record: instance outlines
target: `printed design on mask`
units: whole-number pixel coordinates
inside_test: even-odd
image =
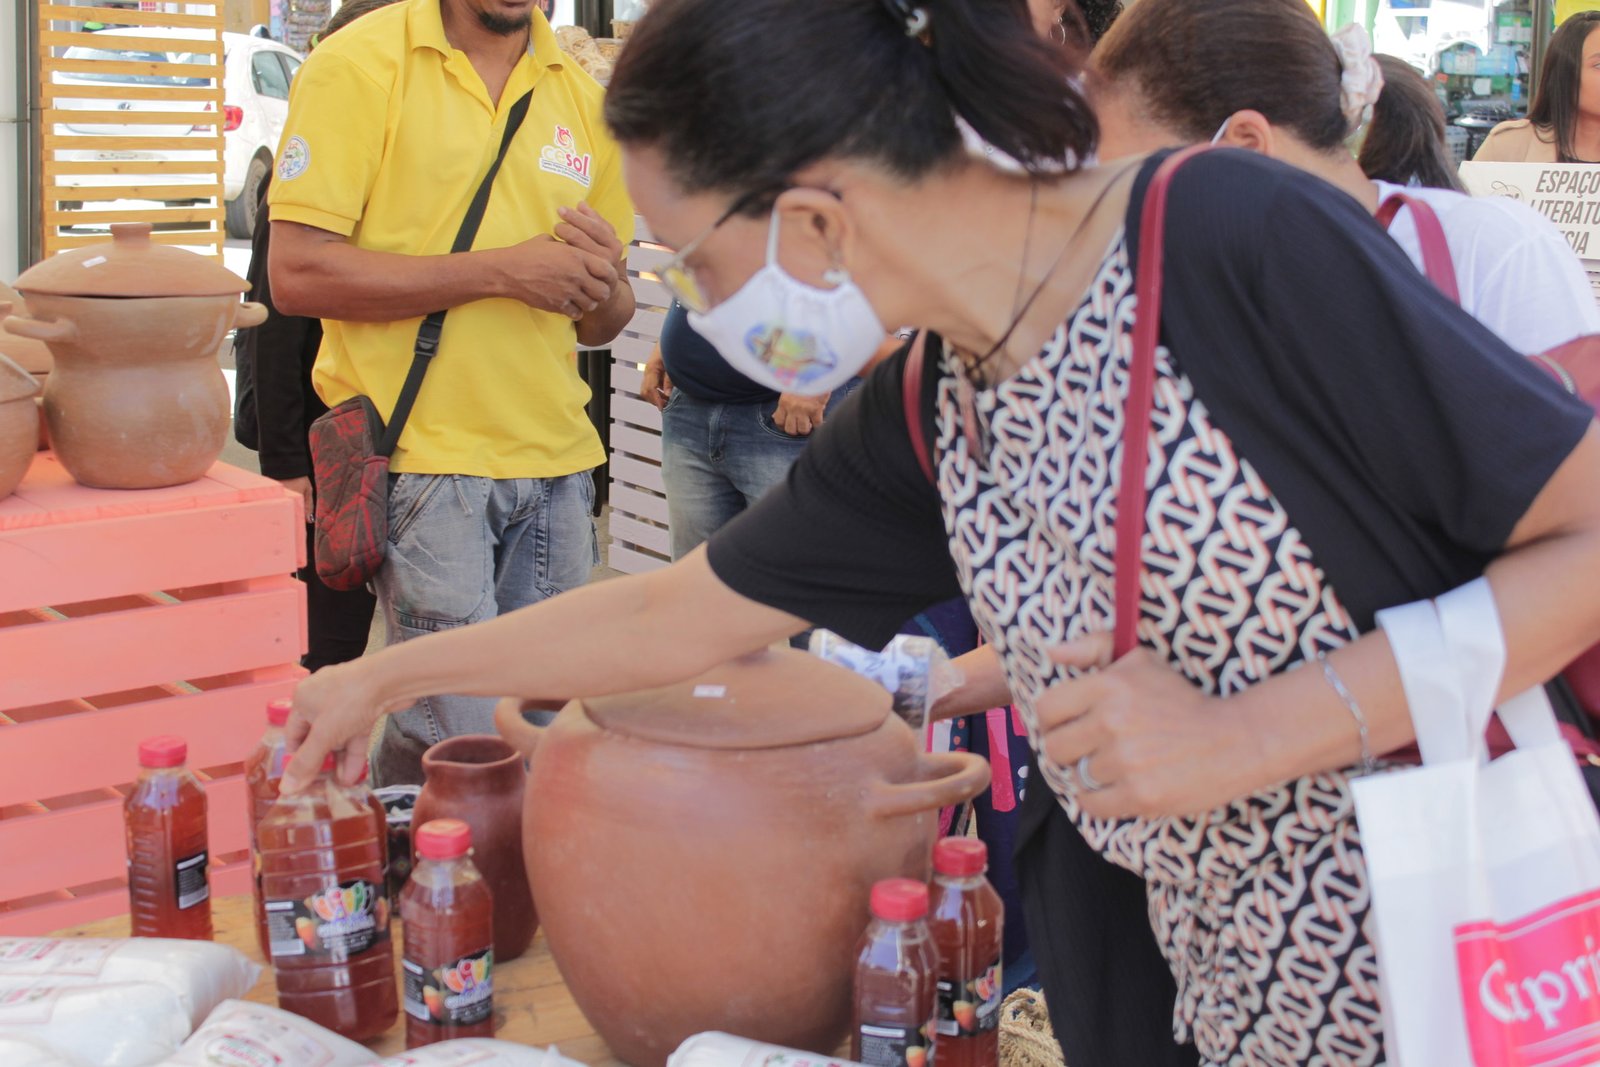
[[[572,180],[586,188],[591,185],[592,165],[592,154],[585,152],[580,152],[571,127],[556,123],[551,143],[541,148],[539,167],[541,171]]]
[[[310,152],[308,144],[303,137],[296,135],[289,138],[282,147],[278,163],[278,177],[280,181],[291,181],[300,176],[308,169],[310,161]]]
[[[745,339],[746,347],[750,354],[767,367],[783,384],[784,389],[798,391],[832,370],[838,363],[837,357],[823,346],[815,333],[759,324],[750,330]]]

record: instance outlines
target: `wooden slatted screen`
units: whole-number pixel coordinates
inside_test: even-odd
[[[652,271],[672,256],[670,252],[651,243],[651,235],[642,217],[636,219],[636,238],[629,251],[628,265],[638,309],[623,334],[612,343],[612,367],[609,548],[608,566],[625,573],[639,573],[663,566],[670,560],[670,542],[665,491],[661,473],[661,415],[654,405],[641,398],[642,368],[658,339],[671,297]]]
[[[40,83],[42,105],[43,247],[45,254],[106,240],[109,223],[149,222],[155,225],[153,239],[221,257],[223,237],[223,2],[147,3],[138,10],[42,2],[39,7]],[[126,28],[113,33],[85,29],[96,23]]]

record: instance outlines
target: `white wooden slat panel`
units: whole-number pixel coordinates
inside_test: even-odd
[[[613,511],[610,520],[610,529],[614,539],[645,548],[653,549],[665,555],[670,553],[670,534],[665,527],[651,524]]]
[[[624,335],[616,339],[611,346],[614,358],[620,365],[641,364],[647,362],[656,344],[656,340]]]
[[[609,550],[609,561],[612,568],[626,574],[634,574],[645,573],[667,565],[669,561],[665,556],[639,550],[631,546],[618,542],[613,542]]]
[[[614,423],[612,429],[612,443],[615,451],[624,452],[642,458],[659,461],[662,453],[661,441],[659,433],[650,432],[620,423]]]
[[[612,369],[612,384],[615,392],[630,396],[640,396],[643,386],[643,371],[625,359],[619,358],[614,361]]]
[[[659,434],[661,427],[661,413],[651,404],[639,398],[614,394],[611,406],[613,425],[627,425],[638,428],[654,431]]]
[[[662,524],[669,524],[669,512],[666,497],[627,486],[613,483],[610,501],[614,510],[619,508],[629,514],[643,517]]]
[[[636,457],[621,455],[614,455],[611,462],[612,484],[636,486],[652,490],[658,493],[665,493],[665,488],[660,464],[651,463]]]
[[[671,293],[663,283],[632,276],[630,280],[635,293],[636,300],[639,305],[646,305],[665,309],[671,305],[673,299]]]
[[[634,244],[649,243],[653,241],[654,237],[648,226],[646,220],[641,215],[635,215],[635,229]]]
[[[639,306],[625,329],[627,333],[653,341],[659,338],[663,327],[665,316],[665,309]]]
[[[630,249],[627,262],[630,272],[642,271],[656,273],[675,257],[673,252],[657,247],[647,247],[635,246]]]

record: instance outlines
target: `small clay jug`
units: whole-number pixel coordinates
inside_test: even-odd
[[[7,333],[47,344],[54,361],[45,387],[44,408],[51,442],[63,466],[81,483],[95,488],[136,489],[181,484],[202,477],[222,452],[230,415],[228,389],[218,361],[219,346],[230,329],[259,325],[268,314],[262,305],[239,303],[247,283],[212,260],[152,240],[149,224],[113,224],[111,242],[66,251],[32,266],[15,283],[28,305],[29,316],[13,314],[0,322]]]
[[[656,690],[571,702],[548,728],[528,722],[523,703],[503,700],[496,710],[496,728],[531,759],[524,813],[525,857],[548,945],[577,1004],[616,1056],[635,1067],[661,1067],[678,1044],[697,1032],[723,1031],[771,1044],[832,1054],[850,1029],[854,964],[874,882],[891,877],[929,878],[939,808],[970,800],[990,782],[987,762],[972,753],[925,754],[912,728],[892,712],[890,694],[863,677],[786,648],[724,664],[685,683]]]
[[[525,870],[522,834],[522,806],[526,777],[523,755],[496,735],[463,735],[441,741],[427,750],[421,760],[426,779],[412,813],[413,827],[436,819],[451,818],[466,822],[472,828],[473,862],[490,886],[494,905],[495,962],[515,959],[526,951],[539,925]]]
[[[22,481],[36,452],[39,416],[34,397],[40,390],[34,378],[6,356],[0,355],[0,500],[10,495]]]

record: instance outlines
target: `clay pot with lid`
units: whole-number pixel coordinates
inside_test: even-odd
[[[413,826],[444,818],[461,820],[471,828],[474,863],[490,887],[494,912],[494,958],[498,964],[514,959],[525,953],[536,931],[538,920],[525,871],[522,835],[522,808],[526,779],[523,754],[495,735],[460,735],[432,745],[421,758],[425,781],[412,813]]]
[[[34,400],[39,388],[34,378],[9,358],[0,354],[0,500],[10,495],[22,481],[36,452],[39,420],[39,412]]]
[[[113,224],[111,242],[65,251],[33,266],[16,281],[30,313],[0,321],[9,334],[44,342],[55,363],[45,387],[44,409],[51,442],[63,465],[81,484],[99,488],[136,489],[180,484],[202,477],[222,452],[230,415],[228,390],[216,354],[229,329],[260,325],[267,313],[263,305],[239,302],[247,283],[212,260],[151,241],[149,224]]]
[[[969,800],[989,784],[989,765],[972,753],[926,755],[915,733],[892,712],[889,694],[866,679],[797,651],[781,649],[729,663],[681,685],[616,697],[574,701],[545,729],[526,721],[530,705],[503,700],[495,712],[499,733],[531,759],[523,822],[528,875],[550,949],[581,1010],[617,1056],[636,1067],[659,1067],[682,1040],[702,1031],[724,1031],[766,1042],[831,1054],[850,1030],[853,965],[873,883],[888,876],[928,879],[939,808]]]

